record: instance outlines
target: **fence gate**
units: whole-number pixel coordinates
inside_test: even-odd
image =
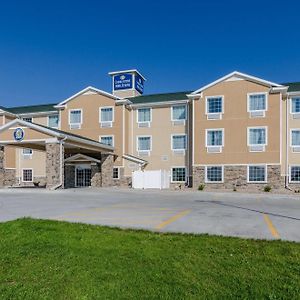
[[[162,170],[154,170],[152,171],[134,171],[132,177],[132,187],[136,189],[165,189],[169,188],[170,184],[170,174],[168,171]]]

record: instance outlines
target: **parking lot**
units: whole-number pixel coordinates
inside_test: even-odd
[[[49,191],[37,189],[0,189],[0,221],[3,222],[23,217],[27,217],[104,225],[115,226],[126,228],[135,228],[166,232],[201,233],[263,239],[280,239],[294,241],[300,241],[300,196],[293,195],[253,194],[231,193],[218,193],[183,191],[131,190],[114,188],[106,189],[94,189],[89,188],[54,191]]]

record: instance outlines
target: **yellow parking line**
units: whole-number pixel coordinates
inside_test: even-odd
[[[271,233],[274,238],[280,238],[280,236],[278,232],[273,224],[271,220],[267,214],[263,214],[264,218],[265,221],[268,226],[269,229]]]
[[[183,211],[182,211],[175,215],[163,222],[159,224],[154,228],[158,230],[162,229],[169,224],[190,213],[192,211],[190,210],[185,210]]]

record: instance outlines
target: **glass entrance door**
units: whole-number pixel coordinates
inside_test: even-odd
[[[86,187],[91,186],[91,169],[90,165],[77,165],[76,168],[76,187]]]

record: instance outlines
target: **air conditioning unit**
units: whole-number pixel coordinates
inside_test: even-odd
[[[111,128],[112,126],[112,122],[110,121],[104,121],[106,122],[101,122],[100,124],[101,128]]]
[[[208,146],[207,148],[207,152],[210,153],[221,153],[222,151],[222,146]]]
[[[173,125],[176,126],[180,126],[185,125],[185,120],[175,120],[174,122],[173,120]]]
[[[250,112],[250,117],[252,118],[265,117],[265,111],[254,111]]]
[[[300,153],[300,146],[293,146],[292,148],[292,152],[296,153]]]
[[[145,128],[150,127],[150,122],[139,122],[138,125],[139,128]]]
[[[150,155],[150,151],[140,151],[139,150],[138,155],[142,157],[149,156]]]
[[[185,154],[185,150],[175,150],[177,149],[173,150],[174,155],[180,156],[184,156]]]
[[[32,154],[22,154],[23,159],[26,160],[32,159]]]
[[[207,120],[218,120],[222,119],[222,114],[220,113],[208,113],[207,116]]]
[[[78,124],[70,124],[70,129],[81,129],[81,124],[80,123]]]
[[[255,145],[253,146],[249,146],[249,151],[252,152],[264,152],[265,150],[265,145]]]
[[[294,113],[293,115],[293,119],[300,119],[300,113]]]

